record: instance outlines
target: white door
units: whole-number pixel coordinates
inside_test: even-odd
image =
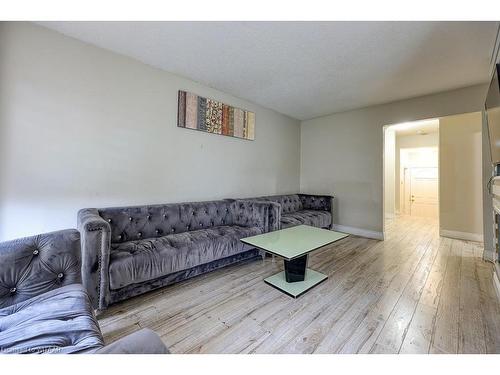
[[[411,177],[410,188],[410,215],[414,216],[434,218],[438,218],[438,168],[411,168],[410,173]]]

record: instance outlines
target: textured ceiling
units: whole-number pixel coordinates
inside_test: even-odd
[[[39,22],[44,26],[84,41],[131,57],[151,65],[191,79],[298,119],[308,119],[341,111],[399,100],[471,85],[488,81],[491,57],[498,26],[498,22]]]

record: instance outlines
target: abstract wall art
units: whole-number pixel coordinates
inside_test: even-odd
[[[227,105],[215,100],[204,98],[192,93],[184,91],[178,91],[178,118],[177,125],[180,127],[217,134],[252,140],[255,138],[255,113],[231,106]]]

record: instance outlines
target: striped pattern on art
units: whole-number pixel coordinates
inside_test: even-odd
[[[255,140],[255,113],[227,105],[215,100],[204,98],[194,94],[184,91],[179,91],[178,96],[178,127],[182,127],[192,129],[218,134],[251,140]]]

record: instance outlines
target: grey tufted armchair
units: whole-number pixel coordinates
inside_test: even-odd
[[[151,331],[140,331],[105,347],[103,338],[87,293],[81,284],[81,257],[79,232],[73,229],[68,229],[0,243],[0,353],[164,353],[168,352],[158,336]]]

